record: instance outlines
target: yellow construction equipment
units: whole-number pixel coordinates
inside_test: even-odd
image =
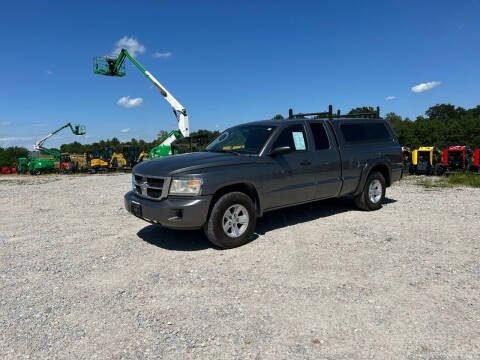
[[[108,171],[120,169],[126,166],[126,161],[122,153],[116,153],[112,147],[89,151],[85,152],[85,157],[89,171],[93,174],[102,171]]]
[[[436,148],[431,146],[421,147],[412,151],[412,161],[409,168],[409,173],[412,174],[441,175],[442,171],[442,152]]]

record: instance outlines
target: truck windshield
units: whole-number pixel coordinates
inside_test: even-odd
[[[275,128],[274,126],[260,125],[242,125],[228,129],[220,134],[216,139],[207,146],[205,150],[211,152],[229,152],[249,154],[258,154],[265,143],[273,132]]]

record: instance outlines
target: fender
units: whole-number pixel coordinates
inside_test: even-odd
[[[255,190],[255,199],[257,216],[259,217],[263,216],[263,201],[262,197],[263,193],[261,190],[261,187],[250,180],[234,180],[223,183],[221,186],[216,187],[212,194],[216,194],[221,189],[230,187],[235,186],[247,185]]]
[[[388,176],[391,180],[392,172],[392,164],[390,160],[386,157],[381,157],[374,159],[368,160],[363,166],[361,175],[359,183],[353,195],[357,195],[362,192],[366,182],[368,176],[373,168],[378,165],[383,165],[387,168],[388,172]],[[388,179],[386,179],[387,183],[387,188],[389,185]]]

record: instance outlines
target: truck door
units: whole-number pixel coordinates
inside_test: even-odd
[[[304,124],[294,124],[283,129],[271,148],[272,150],[281,147],[288,146],[292,149],[288,153],[269,156],[266,156],[263,165],[263,188],[265,208],[273,208],[303,202],[314,199],[316,190],[315,173],[313,167],[313,152],[309,148],[308,138],[307,138]]]
[[[312,167],[316,175],[316,192],[315,197],[319,199],[336,196],[340,191],[342,183],[341,178],[341,164],[339,151],[336,145],[332,133],[329,139],[324,121],[311,121],[309,125],[313,139],[312,150],[314,154]]]

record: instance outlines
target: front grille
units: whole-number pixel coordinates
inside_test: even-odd
[[[140,174],[133,174],[134,186],[134,190],[138,195],[149,199],[158,200],[165,198],[168,194],[169,178],[161,177],[148,176]]]
[[[162,194],[162,190],[159,190],[151,188],[149,189],[147,189],[147,195],[150,197],[156,198],[160,198]]]
[[[163,178],[161,179],[157,178],[147,177],[147,182],[149,186],[159,188],[161,189],[162,188],[164,183],[164,179]]]

